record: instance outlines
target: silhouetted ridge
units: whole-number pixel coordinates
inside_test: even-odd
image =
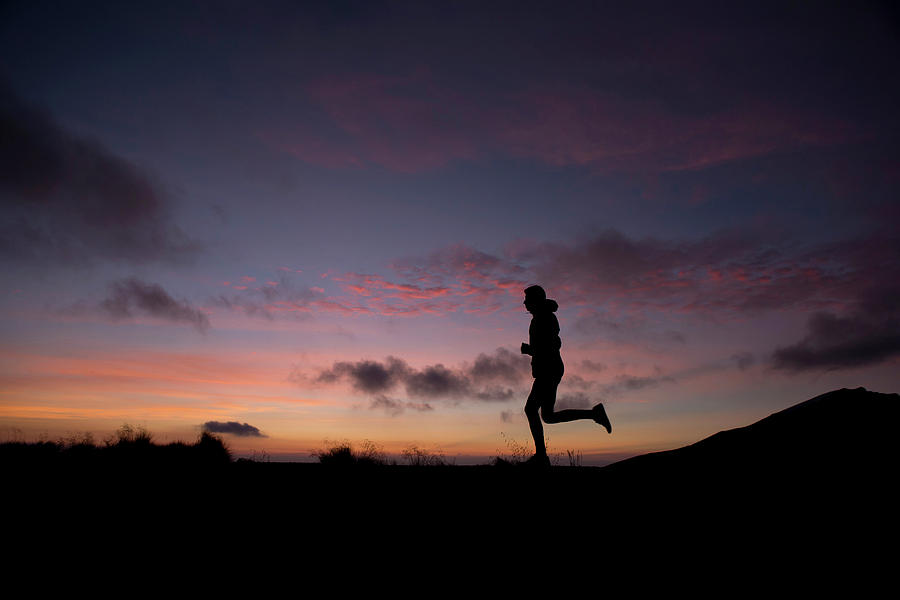
[[[748,476],[803,477],[828,473],[846,475],[870,474],[893,466],[897,453],[894,439],[900,404],[900,395],[873,392],[861,388],[832,391],[773,414],[749,426],[723,431],[694,444],[678,449],[639,456],[605,467],[605,471],[624,475],[659,476],[700,476],[705,478],[738,479]]]

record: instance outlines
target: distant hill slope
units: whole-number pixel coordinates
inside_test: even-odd
[[[898,416],[900,412],[900,395],[871,392],[861,387],[832,391],[773,414],[749,426],[723,431],[694,444],[682,448],[638,456],[605,467],[603,471],[612,476],[635,477],[659,477],[716,479],[722,481],[764,477],[768,479],[776,477],[784,481],[828,477],[859,477],[882,473],[889,479],[896,468]]]

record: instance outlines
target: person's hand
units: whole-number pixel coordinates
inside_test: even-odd
[[[522,343],[521,346],[521,353],[524,354],[531,354],[530,344],[526,343]]]

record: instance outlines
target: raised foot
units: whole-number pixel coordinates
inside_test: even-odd
[[[609,434],[611,434],[612,428],[610,421],[607,415],[602,403],[598,403],[598,404],[594,406],[592,410],[593,414],[593,420],[597,423],[605,428]]]

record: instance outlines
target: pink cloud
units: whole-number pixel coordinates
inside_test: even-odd
[[[465,246],[451,246],[424,258],[398,260],[393,269],[401,281],[427,281],[448,303],[427,305],[416,301],[425,295],[416,287],[371,276],[360,277],[372,288],[383,291],[396,290],[395,295],[373,293],[371,305],[380,313],[439,314],[450,311],[477,314],[519,308],[521,292],[529,283],[540,282],[564,307],[581,306],[590,313],[602,307],[607,314],[639,316],[655,312],[727,316],[738,319],[742,314],[773,310],[804,310],[839,309],[879,277],[872,266],[891,261],[890,240],[860,239],[842,244],[812,248],[803,252],[789,251],[775,242],[736,231],[695,241],[672,241],[628,238],[615,232],[606,232],[577,243],[566,245],[520,243],[506,256],[493,256]]]
[[[858,135],[849,124],[813,110],[802,111],[751,101],[707,115],[688,115],[674,111],[662,102],[621,97],[617,95],[573,88],[551,92],[537,91],[522,92],[513,103],[516,108],[509,119],[496,119],[501,124],[496,134],[501,146],[514,155],[529,157],[556,165],[589,165],[604,171],[670,171],[702,168],[725,162],[762,155],[778,150],[833,144]],[[697,189],[693,201],[703,201],[705,191]]]
[[[408,316],[485,315],[506,311],[521,311],[521,291],[530,284],[541,283],[564,309],[576,309],[575,317],[586,322],[620,323],[639,322],[650,315],[666,313],[741,320],[750,314],[774,310],[842,310],[874,282],[883,280],[877,265],[891,265],[896,244],[889,239],[864,238],[797,251],[791,244],[743,231],[730,231],[698,240],[633,239],[614,231],[606,231],[567,245],[520,241],[507,247],[501,254],[490,254],[466,245],[452,245],[425,256],[397,259],[387,274],[351,273],[330,276],[342,293],[329,295],[323,287],[295,289],[287,282],[246,291],[248,286],[232,286],[244,294],[222,299],[218,304],[263,316],[282,314],[317,314]]]
[[[315,310],[323,312],[335,312],[348,315],[359,314],[366,314],[372,312],[369,308],[364,306],[351,304],[343,302],[337,299],[324,299],[310,302],[309,306]]]
[[[341,288],[352,294],[378,314],[391,315],[442,314],[455,311],[459,307],[459,303],[454,301],[442,302],[434,302],[435,299],[448,298],[455,295],[455,290],[445,286],[428,287],[400,281],[391,281],[384,277],[370,274],[348,273],[333,280],[341,282]]]
[[[331,168],[357,168],[373,164],[398,172],[410,173],[438,169],[458,160],[476,160],[500,153],[560,166],[579,165],[606,171],[657,172],[696,169],[788,149],[834,144],[861,135],[851,125],[831,115],[808,107],[803,110],[752,100],[703,115],[679,113],[660,100],[639,99],[580,87],[522,89],[485,96],[458,91],[440,83],[424,70],[405,76],[362,75],[318,81],[307,87],[308,94],[331,118],[332,131],[301,123],[286,126],[278,133],[261,134],[266,142],[307,162]],[[691,195],[691,202],[704,202],[709,192],[698,187]]]
[[[232,289],[240,291],[240,294],[220,295],[210,301],[217,307],[239,311],[247,315],[271,319],[280,316],[290,316],[306,318],[317,313],[337,313],[347,315],[370,313],[371,309],[361,304],[353,298],[327,295],[324,288],[316,286],[310,287],[300,284],[282,272],[276,281],[267,281],[266,285],[257,287],[241,286],[233,286]]]

